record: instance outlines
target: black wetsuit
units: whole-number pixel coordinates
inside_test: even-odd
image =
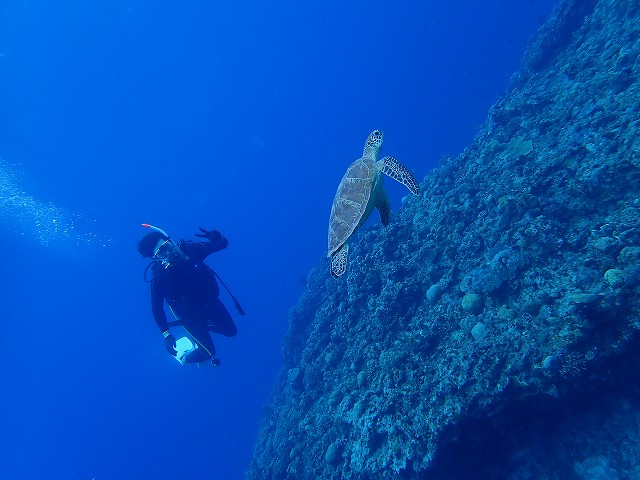
[[[237,329],[228,311],[219,299],[219,288],[213,270],[204,263],[204,259],[210,254],[228,247],[228,240],[222,236],[219,240],[212,242],[193,242],[181,240],[177,245],[188,259],[176,259],[167,268],[159,262],[152,266],[153,278],[151,282],[151,300],[153,316],[162,333],[169,329],[168,320],[162,304],[165,300],[186,331],[190,334],[200,347],[185,359],[188,363],[195,363],[206,360],[215,356],[215,347],[210,335],[209,331],[231,337],[236,335]]]

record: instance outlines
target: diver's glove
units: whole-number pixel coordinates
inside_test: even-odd
[[[196,233],[195,235],[196,237],[205,238],[209,240],[209,241],[213,243],[218,242],[223,238],[221,233],[217,230],[207,230],[199,226],[199,230],[203,233]]]
[[[177,354],[177,350],[175,349],[176,345],[176,341],[175,339],[171,334],[169,330],[163,332],[165,347],[166,349],[171,355],[176,356]]]

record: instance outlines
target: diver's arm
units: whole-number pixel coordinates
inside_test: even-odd
[[[210,239],[209,242],[199,242],[204,245],[207,250],[207,255],[217,252],[226,248],[229,243],[227,239],[217,231],[213,231],[218,234],[213,237],[215,238]]]
[[[197,258],[204,260],[209,255],[224,249],[228,246],[229,242],[219,231],[216,230],[209,232],[211,236],[207,237],[209,241],[203,242],[192,242],[184,247],[184,253],[188,256]]]
[[[159,328],[163,335],[165,347],[170,354],[174,356],[177,354],[176,348],[176,341],[170,331],[165,311],[163,306],[164,300],[164,296],[161,290],[159,290],[160,287],[156,285],[155,280],[152,281],[150,290],[151,294],[151,298],[152,312],[155,320]]]
[[[152,313],[155,320],[162,333],[163,333],[169,330],[168,322],[166,314],[163,307],[164,297],[160,294],[154,290],[152,285],[151,292],[151,299]]]

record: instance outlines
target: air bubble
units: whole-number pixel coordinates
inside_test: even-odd
[[[55,241],[71,242],[76,245],[97,243],[104,246],[110,242],[93,233],[83,232],[75,226],[79,223],[82,224],[87,222],[82,216],[68,211],[50,202],[45,202],[24,191],[20,185],[21,174],[15,166],[0,157],[0,225],[14,231],[17,235],[34,238],[38,242],[46,246]]]

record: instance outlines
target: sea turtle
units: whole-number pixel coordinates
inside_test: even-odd
[[[378,209],[382,224],[386,226],[389,222],[390,208],[388,197],[383,185],[383,173],[403,184],[414,194],[418,195],[419,187],[415,178],[407,168],[394,158],[388,156],[377,161],[377,157],[383,142],[383,132],[375,129],[367,138],[362,156],[351,164],[342,179],[335,195],[330,216],[328,234],[328,250],[327,257],[331,258],[330,269],[332,275],[337,278],[346,271],[348,252],[348,242],[350,238],[359,227],[365,223],[374,208]]]

